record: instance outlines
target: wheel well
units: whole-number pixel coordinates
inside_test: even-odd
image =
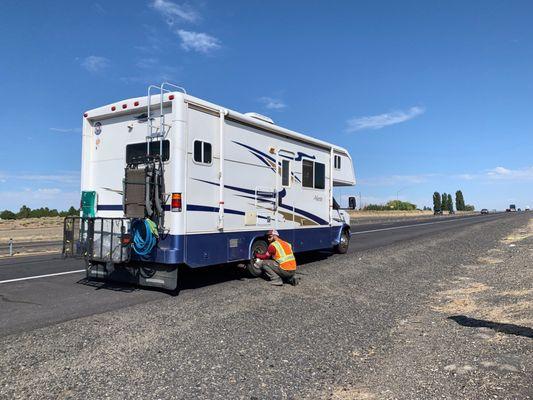
[[[248,251],[249,257],[250,260],[252,257],[252,248],[255,242],[256,243],[258,241],[262,241],[268,244],[266,238],[265,240],[264,236],[255,236],[250,242]]]

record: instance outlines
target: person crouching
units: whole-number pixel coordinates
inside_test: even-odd
[[[277,286],[282,286],[284,282],[294,285],[298,283],[295,277],[297,267],[295,258],[290,243],[284,241],[279,237],[279,233],[275,230],[270,230],[267,235],[269,243],[267,250],[264,254],[255,254],[255,266],[262,270],[269,279],[271,284]]]

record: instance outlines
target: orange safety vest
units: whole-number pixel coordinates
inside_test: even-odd
[[[292,248],[290,244],[280,239],[278,239],[271,243],[276,249],[276,253],[273,257],[274,260],[277,261],[281,269],[288,271],[292,271],[296,270],[296,263]]]

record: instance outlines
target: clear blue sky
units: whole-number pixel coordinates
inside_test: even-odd
[[[269,115],[280,125],[345,146],[353,156],[359,185],[341,194],[362,193],[363,202],[383,202],[397,197],[415,202],[419,206],[430,205],[433,191],[453,193],[462,188],[466,201],[480,208],[503,208],[514,202],[518,207],[533,206],[533,3],[529,1],[458,1],[436,2],[414,1],[218,1],[184,2],[166,0],[124,1],[3,1],[0,28],[0,117],[0,209],[18,209],[22,204],[63,208],[79,204],[80,130],[84,110],[145,93],[147,84],[167,80],[181,84],[194,95],[242,112],[256,111]]]

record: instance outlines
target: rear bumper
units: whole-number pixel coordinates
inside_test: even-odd
[[[177,288],[178,274],[178,267],[175,265],[153,265],[146,263],[140,264],[133,262],[128,264],[100,263],[92,263],[87,268],[87,278],[123,283],[132,284],[143,286],[160,288],[168,290],[174,290]]]

